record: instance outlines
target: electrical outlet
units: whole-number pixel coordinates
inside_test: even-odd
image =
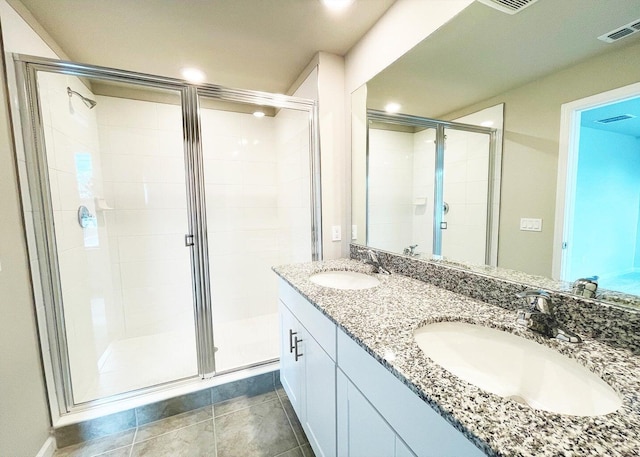
[[[356,240],[357,238],[357,225],[352,225],[351,232],[351,238],[352,240]]]
[[[520,231],[533,231],[542,232],[542,219],[538,218],[520,218]]]
[[[334,225],[336,226],[332,226],[332,241],[340,241],[341,239],[341,227],[338,225]]]

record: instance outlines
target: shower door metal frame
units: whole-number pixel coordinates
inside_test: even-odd
[[[29,191],[31,201],[40,280],[53,372],[53,381],[60,415],[166,388],[182,382],[185,378],[134,390],[82,403],[74,403],[60,276],[53,219],[53,210],[48,175],[48,169],[36,72],[40,71],[170,90],[180,93],[182,114],[188,221],[188,228],[194,242],[190,249],[193,298],[198,366],[198,376],[204,379],[215,375],[214,337],[206,221],[206,208],[200,114],[198,95],[205,94],[216,99],[309,111],[311,180],[311,192],[312,259],[318,260],[322,258],[320,163],[317,101],[254,91],[230,89],[210,84],[193,85],[184,80],[110,68],[19,54],[14,54],[20,104],[20,114],[24,143]]]
[[[489,159],[487,211],[485,246],[485,264],[491,265],[491,251],[493,243],[492,235],[493,225],[494,183],[496,175],[495,167],[497,150],[497,129],[455,122],[410,115],[389,113],[379,110],[367,109],[368,124],[372,121],[398,125],[429,128],[436,129],[435,153],[434,200],[433,227],[433,256],[442,256],[442,230],[441,225],[443,221],[444,209],[443,193],[444,189],[444,164],[446,129],[451,129],[489,135]],[[369,161],[369,127],[367,127],[367,169]],[[369,222],[367,209],[367,230],[366,243],[369,244],[368,235]],[[368,168],[367,170],[367,208],[368,204]]]

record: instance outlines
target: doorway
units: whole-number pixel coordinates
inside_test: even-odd
[[[583,277],[598,276],[599,285],[606,289],[632,294],[640,294],[640,88],[638,84],[563,105],[563,132],[568,134],[564,158],[562,146],[559,168],[556,244],[554,248],[554,278],[570,282]],[[561,172],[565,177],[565,187],[562,186]],[[559,216],[560,206],[564,206]]]

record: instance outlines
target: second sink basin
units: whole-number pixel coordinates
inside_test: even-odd
[[[534,408],[556,413],[580,416],[594,416],[607,414],[616,411],[622,404],[621,398],[610,386],[582,365],[550,348],[507,332],[462,322],[441,322],[423,326],[414,332],[415,341],[426,355],[449,372],[466,381],[494,394],[514,400]]]
[[[345,289],[356,290],[372,288],[379,284],[379,280],[371,275],[350,271],[326,271],[311,275],[308,279],[317,284],[326,287],[338,289]]]

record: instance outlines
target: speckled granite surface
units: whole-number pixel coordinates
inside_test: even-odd
[[[514,310],[521,306],[514,298],[517,293],[532,287],[531,283],[518,281],[523,278],[518,275],[514,277],[497,277],[444,263],[422,260],[382,251],[375,250],[378,257],[387,268],[394,272],[458,293],[507,309]],[[569,293],[538,285],[535,288],[541,288],[551,293],[555,307],[555,313],[558,319],[567,329],[620,348],[630,349],[635,355],[640,355],[640,309],[626,306],[622,306],[576,296]],[[361,246],[351,244],[351,258],[362,259]]]
[[[480,265],[446,259],[434,259],[420,255],[409,259],[414,260],[418,260],[445,267],[460,269],[498,279],[525,284],[531,287],[560,292],[572,293],[573,283],[530,274],[515,270],[495,267],[487,265]],[[622,292],[599,288],[596,302],[603,302],[635,309],[640,310],[640,296],[627,294]],[[357,258],[359,249],[372,249],[361,245],[351,244],[351,258]],[[407,257],[389,252],[373,249],[377,252],[379,252],[400,258]]]
[[[640,359],[629,350],[601,343],[587,337],[583,343],[573,344],[550,340],[515,326],[515,312],[399,274],[389,276],[377,275],[382,284],[374,288],[363,290],[339,290],[322,287],[308,280],[312,273],[329,270],[350,270],[368,272],[370,267],[353,260],[339,260],[275,267],[275,271],[348,334],[370,354],[488,455],[501,456],[638,456],[640,452]],[[463,321],[500,329],[537,341],[577,360],[608,382],[622,397],[623,405],[617,412],[597,417],[580,417],[556,414],[533,409],[486,392],[454,376],[423,355],[413,338],[413,330],[427,323],[449,320]]]

